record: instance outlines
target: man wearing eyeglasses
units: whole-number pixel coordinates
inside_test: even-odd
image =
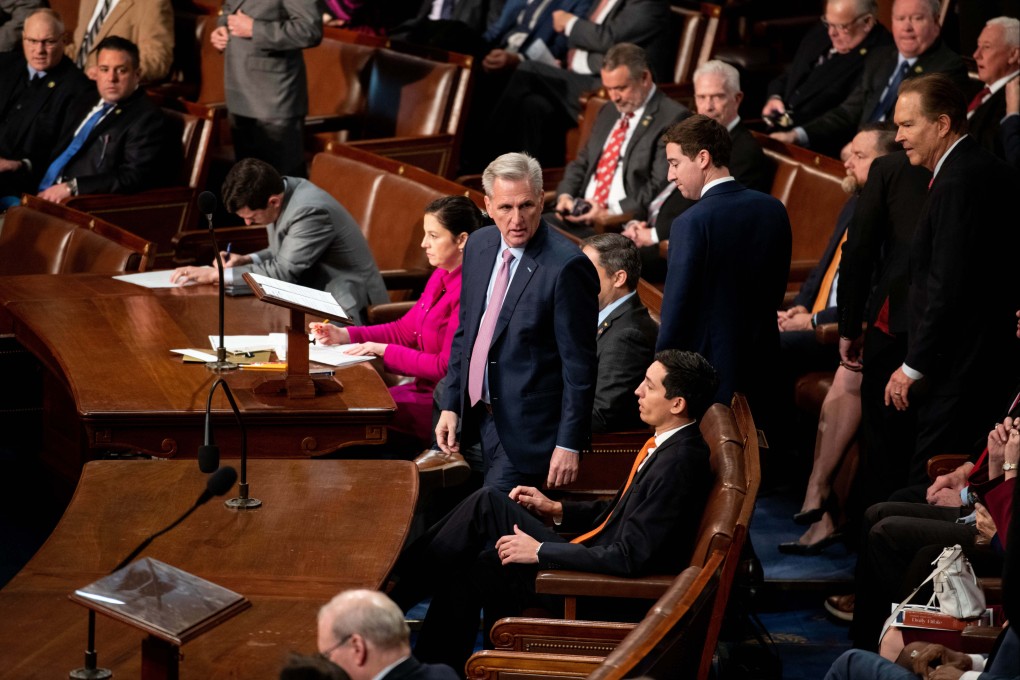
[[[876,48],[867,55],[862,77],[851,93],[839,104],[815,119],[789,131],[772,133],[773,137],[785,142],[798,144],[835,157],[839,157],[858,130],[865,123],[890,120],[900,84],[907,79],[934,72],[945,73],[963,91],[972,92],[965,65],[959,55],[952,51],[940,38],[940,0],[894,0],[892,11],[892,36],[895,44]]]
[[[412,656],[409,641],[409,629],[401,609],[382,592],[367,590],[347,590],[338,595],[319,610],[317,643],[320,657],[344,670],[352,680],[456,680],[459,676],[451,667],[441,664],[422,664]]]
[[[789,67],[767,87],[768,99],[762,111],[762,118],[776,130],[789,129],[795,125],[809,122],[842,102],[860,80],[867,54],[876,47],[892,44],[890,33],[876,20],[877,0],[828,0],[821,21],[809,31],[802,41]]]
[[[0,98],[0,196],[17,196],[26,191],[35,193],[31,180],[33,168],[44,167],[52,152],[54,140],[67,121],[70,104],[91,87],[91,83],[64,54],[64,26],[59,16],[51,9],[41,9],[32,13],[25,21],[22,42],[24,55],[11,58],[0,70],[0,91],[6,95]]]

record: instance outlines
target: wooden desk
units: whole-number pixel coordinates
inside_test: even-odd
[[[181,677],[196,680],[219,678],[276,678],[287,651],[315,652],[317,608],[344,589],[381,587],[404,542],[418,494],[418,477],[414,463],[400,461],[254,460],[248,465],[252,493],[265,502],[261,509],[240,512],[225,509],[222,498],[212,500],[173,531],[158,539],[143,553],[245,595],[254,606],[182,648]],[[199,472],[195,461],[96,461],[86,464],[73,500],[54,533],[23,570],[0,593],[0,675],[16,679],[66,678],[68,671],[82,665],[88,610],[66,599],[69,593],[104,576],[142,540],[183,514],[205,487],[206,476]],[[100,665],[112,669],[117,679],[139,678],[141,633],[101,615],[97,619],[97,647]],[[225,498],[236,495],[236,487]]]
[[[75,479],[82,464],[102,451],[120,451],[172,458],[195,456],[202,439],[205,404],[209,388],[217,376],[200,364],[185,364],[170,348],[206,347],[217,326],[217,300],[213,286],[198,286],[180,289],[148,290],[98,275],[0,277],[0,329],[4,328],[44,364],[44,457],[49,465],[70,481]],[[337,371],[345,391],[309,400],[289,401],[281,397],[255,397],[250,388],[266,378],[267,373],[238,371],[224,375],[238,402],[248,431],[250,457],[302,457],[325,454],[352,443],[384,443],[386,425],[396,408],[377,371],[363,363]],[[289,312],[247,296],[226,300],[226,333],[231,334],[262,334],[284,331]],[[223,394],[218,390],[213,400],[215,437],[225,458],[240,455],[240,434]]]

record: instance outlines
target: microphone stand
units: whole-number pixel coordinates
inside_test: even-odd
[[[226,381],[222,378],[218,378],[213,384],[209,393],[206,410],[206,442],[200,455],[208,467],[217,467],[219,462],[219,448],[212,445],[213,436],[210,423],[211,405],[212,396],[217,386],[222,388],[241,431],[241,463],[240,480],[238,486],[239,496],[225,501],[226,506],[233,509],[253,509],[262,506],[262,500],[249,497],[249,485],[246,478],[247,466],[247,437],[246,428],[233,395]],[[214,456],[214,464],[210,465],[213,461],[208,460],[208,456]]]
[[[213,217],[212,212],[206,212],[205,216],[207,220],[208,228],[214,249],[219,278],[218,292],[219,314],[219,345],[217,349],[217,361],[204,364],[210,371],[218,373],[239,369],[237,364],[226,360],[226,353],[224,333],[225,309],[225,299],[224,268],[213,225]]]
[[[87,647],[85,653],[85,665],[69,672],[69,680],[108,680],[114,677],[111,670],[97,666],[97,653],[95,647],[95,637],[96,617],[95,610],[89,608],[88,619]]]

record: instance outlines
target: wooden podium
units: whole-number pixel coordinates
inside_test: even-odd
[[[309,399],[321,394],[343,391],[342,384],[331,377],[312,377],[309,372],[308,333],[304,326],[305,314],[329,317],[346,324],[353,323],[346,313],[328,293],[247,273],[242,276],[259,301],[279,306],[290,310],[290,323],[287,329],[287,370],[283,378],[268,378],[254,388],[254,393],[275,395],[283,393],[290,399]]]

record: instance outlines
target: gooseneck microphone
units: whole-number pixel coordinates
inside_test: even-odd
[[[224,268],[222,259],[216,238],[213,222],[213,216],[217,203],[215,195],[208,191],[203,191],[198,197],[197,202],[199,210],[205,215],[212,243],[219,276],[218,292],[219,296],[219,345],[217,349],[217,360],[213,362],[207,362],[205,367],[214,372],[224,372],[238,369],[238,365],[226,360],[225,338],[224,340],[225,302]]]
[[[207,481],[206,488],[191,507],[175,521],[160,531],[151,535],[140,544],[109,573],[116,572],[128,564],[155,539],[171,530],[182,522],[199,507],[215,496],[221,496],[227,493],[237,480],[237,471],[229,466],[216,470]],[[98,667],[98,656],[95,646],[95,610],[89,608],[87,642],[84,666],[70,671],[69,676],[70,680],[109,680],[114,676],[109,669]]]
[[[163,529],[151,535],[140,544],[110,572],[116,572],[128,564],[143,550],[150,545],[153,540],[166,533],[178,525],[198,508],[216,496],[221,496],[225,494],[231,489],[238,478],[237,472],[233,467],[227,466],[218,469],[208,478],[206,488],[191,507],[175,521]]]
[[[218,378],[211,387],[208,394],[205,416],[203,445],[199,447],[197,456],[200,470],[207,473],[216,470],[219,466],[220,455],[219,448],[214,442],[214,436],[211,425],[211,404],[213,395],[217,387],[221,387],[233,412],[237,423],[241,431],[241,468],[239,488],[239,496],[225,502],[228,507],[236,509],[250,509],[259,507],[263,503],[258,498],[249,498],[248,491],[249,486],[246,478],[247,458],[247,434],[244,422],[231,390],[223,378]]]

